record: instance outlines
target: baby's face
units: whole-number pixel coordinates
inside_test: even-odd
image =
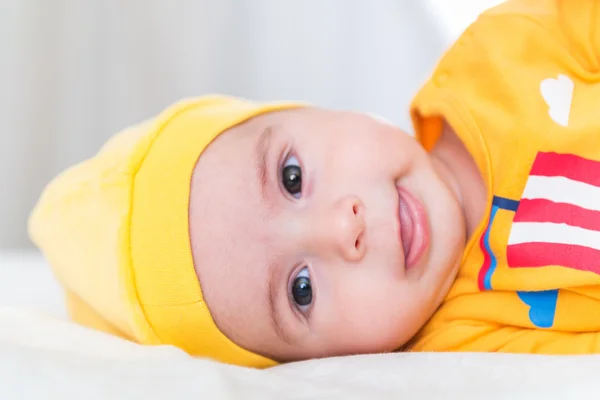
[[[465,241],[464,219],[458,201],[428,155],[414,139],[397,128],[360,114],[307,108],[265,114],[231,129],[216,139],[200,158],[193,175],[190,208],[190,231],[194,260],[205,298],[217,325],[224,334],[244,348],[280,361],[287,361],[328,356],[392,351],[403,345],[419,330],[440,304],[453,281]]]

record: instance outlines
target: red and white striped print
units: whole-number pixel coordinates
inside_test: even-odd
[[[515,216],[508,241],[507,258],[509,267],[536,267],[556,265],[600,274],[600,162],[568,154],[548,153],[538,153],[533,165]]]

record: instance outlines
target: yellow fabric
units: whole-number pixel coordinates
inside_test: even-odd
[[[193,263],[188,228],[188,211],[191,179],[198,157],[214,138],[229,128],[259,114],[299,106],[281,103],[262,104],[221,96],[208,96],[178,103],[154,118],[117,134],[95,156],[64,172],[48,185],[32,214],[29,225],[31,238],[40,247],[66,291],[69,311],[73,319],[82,324],[144,344],[153,345],[167,344],[177,346],[192,355],[208,357],[232,364],[255,367],[266,367],[274,365],[273,361],[245,350],[235,344],[218,330],[204,301]]]
[[[596,0],[516,0],[507,2],[483,14],[445,54],[430,79],[414,99],[411,110],[417,137],[430,150],[440,135],[442,117],[452,126],[476,161],[489,190],[488,214],[467,244],[457,280],[440,309],[415,339],[412,349],[419,351],[492,351],[561,354],[600,353],[600,196],[600,113],[600,3]]]

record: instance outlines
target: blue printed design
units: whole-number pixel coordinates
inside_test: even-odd
[[[532,292],[517,292],[517,294],[521,300],[530,307],[529,316],[530,321],[537,327],[542,328],[548,328],[552,327],[554,320],[558,295],[558,289],[551,290]]]

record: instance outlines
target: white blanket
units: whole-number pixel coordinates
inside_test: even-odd
[[[4,291],[0,299],[10,299],[17,305],[0,307],[0,399],[226,399],[313,398],[352,399],[356,398],[373,399],[385,398],[402,399],[492,399],[496,398],[529,399],[537,398],[552,399],[595,397],[600,393],[600,356],[566,357],[550,357],[491,354],[429,354],[421,353],[360,356],[320,360],[285,365],[263,371],[240,368],[192,358],[173,347],[144,347],[80,327],[67,321],[63,316],[48,309],[40,311],[44,293],[33,294],[23,289],[28,284],[18,281],[19,276],[31,277],[30,273],[23,274],[23,269],[38,263],[41,276],[43,265],[39,257],[24,256],[0,257],[0,280],[3,290],[17,289],[18,293],[37,298],[32,303],[36,310],[26,307],[27,299],[16,300]],[[40,290],[53,285],[37,282],[35,287]],[[47,295],[55,301],[56,291]],[[11,265],[20,270],[10,272]],[[13,285],[8,285],[6,279],[12,279]]]

